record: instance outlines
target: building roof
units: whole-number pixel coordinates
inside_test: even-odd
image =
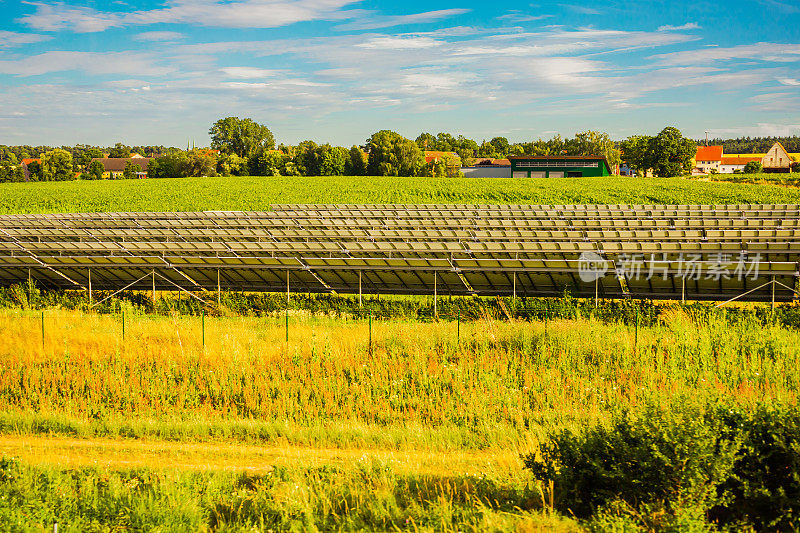
[[[566,160],[593,160],[591,161],[599,160],[606,161],[606,157],[592,155],[588,156],[569,156],[565,155],[557,156],[547,156],[525,155],[523,156],[509,156],[507,160],[551,160],[555,161]]]
[[[123,172],[128,162],[138,165],[146,172],[148,168],[149,162],[155,158],[93,158],[91,162],[98,161],[103,165],[105,171],[110,172]]]
[[[724,165],[740,165],[744,166],[749,162],[761,162],[762,157],[756,156],[723,156],[721,162]]]
[[[697,152],[695,158],[696,161],[721,161],[723,154],[723,146],[697,146]]]
[[[424,151],[424,155],[425,157],[426,163],[435,162],[439,160],[444,156],[447,155],[460,159],[457,153],[453,152],[439,151]]]
[[[22,160],[22,164],[27,165],[28,165],[33,162],[41,163],[41,159],[37,158],[25,158],[23,159]]]
[[[482,158],[478,158],[472,166],[510,166],[510,162],[509,159],[504,159]]]

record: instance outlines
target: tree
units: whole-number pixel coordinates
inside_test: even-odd
[[[183,176],[191,177],[216,176],[217,161],[215,156],[206,151],[198,150],[192,150],[186,154],[186,158],[184,162],[183,171]]]
[[[340,176],[345,174],[345,169],[349,160],[349,154],[348,150],[342,147],[332,147],[328,144],[319,147],[318,154],[320,163],[319,176]]]
[[[677,128],[671,127],[666,127],[656,136],[650,139],[648,145],[649,159],[647,166],[653,170],[655,177],[669,177],[682,175],[691,169],[691,161],[696,153],[696,143],[690,139],[685,138]]]
[[[40,162],[36,161],[32,161],[27,165],[28,173],[30,181],[38,181],[43,180],[42,166],[41,166]]]
[[[567,141],[566,145],[566,149],[569,155],[582,156],[600,156],[605,158],[612,169],[621,162],[620,153],[607,133],[589,130],[589,131],[577,133],[573,140]]]
[[[72,160],[72,156],[70,152],[62,149],[55,149],[44,153],[41,157],[41,162],[42,176],[45,181],[62,181],[74,179]]]
[[[148,166],[148,176],[151,178],[176,178],[185,176],[186,163],[187,157],[185,152],[177,151],[151,160]]]
[[[761,162],[755,161],[750,161],[744,166],[743,172],[747,174],[752,174],[759,173],[763,170],[763,166]]]
[[[86,171],[82,176],[82,179],[98,180],[102,179],[103,175],[105,171],[103,164],[97,161],[90,162]]]
[[[228,117],[219,120],[213,124],[209,131],[212,141],[211,146],[225,154],[234,154],[243,158],[250,158],[261,149],[273,150],[275,146],[274,136],[267,126],[259,124],[248,118],[242,119],[235,117]]]
[[[349,158],[347,166],[346,164],[345,174],[352,176],[362,176],[366,174],[367,160],[360,146],[352,146],[349,152]]]
[[[252,175],[259,176],[278,176],[282,174],[289,159],[287,155],[280,151],[263,149],[259,153],[250,159],[250,171]]]
[[[142,172],[142,167],[138,164],[133,163],[132,161],[128,161],[125,166],[123,173],[123,179],[132,179],[136,178],[138,173]]]
[[[131,158],[131,151],[129,147],[121,143],[116,143],[114,147],[109,149],[109,158]]]
[[[416,143],[390,130],[382,130],[372,135],[368,140],[369,151],[368,166],[367,170],[369,175],[382,176],[419,176],[425,165],[425,158]]]
[[[104,154],[102,150],[98,148],[89,148],[83,151],[82,151],[77,159],[78,163],[85,168],[88,168],[92,161],[92,159],[96,159],[103,158]]]
[[[239,157],[235,154],[221,154],[217,159],[217,172],[223,176],[238,176],[247,175],[248,171],[248,159]]]
[[[639,175],[646,176],[652,158],[649,152],[649,147],[652,137],[648,136],[632,136],[620,143],[621,155],[622,159],[627,163],[629,167]]]

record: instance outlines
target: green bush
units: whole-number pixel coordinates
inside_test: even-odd
[[[796,407],[768,408],[762,406],[750,414],[717,405],[706,409],[689,406],[670,411],[651,405],[638,412],[617,412],[610,424],[584,428],[580,431],[562,430],[541,446],[539,452],[525,457],[525,466],[541,481],[552,483],[557,509],[588,521],[590,529],[625,531],[641,528],[660,531],[711,530],[719,526],[738,529],[749,527],[759,530],[796,530],[800,525],[800,413]]]

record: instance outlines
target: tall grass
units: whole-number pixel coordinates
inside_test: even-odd
[[[611,406],[635,406],[654,398],[666,404],[688,398],[700,402],[723,396],[745,406],[765,400],[795,403],[800,379],[800,333],[748,319],[730,323],[722,314],[692,313],[675,307],[649,328],[591,319],[535,321],[421,322],[400,320],[373,321],[372,334],[367,320],[322,318],[303,312],[291,313],[287,343],[284,317],[205,317],[205,348],[199,317],[127,315],[123,341],[121,316],[61,311],[45,312],[44,349],[39,312],[0,310],[0,424],[4,431],[26,430],[74,433],[185,438],[232,438],[268,441],[278,439],[314,445],[351,446],[350,437],[361,436],[356,445],[394,447],[481,448],[512,446],[524,448],[550,428],[603,419]]]

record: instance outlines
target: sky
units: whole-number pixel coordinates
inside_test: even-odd
[[[278,142],[293,144],[306,139],[347,146],[361,144],[375,131],[389,128],[414,139],[422,131],[459,133],[479,141],[502,135],[517,143],[593,129],[620,139],[636,134],[654,134],[666,126],[675,126],[692,138],[755,136],[800,134],[800,2],[796,0],[660,1],[596,0],[527,3],[505,1],[448,0],[440,3],[373,0],[198,0],[19,2],[0,0],[0,144],[60,145],[64,144],[209,145],[208,129],[215,120],[229,116],[249,117],[270,127]]]

